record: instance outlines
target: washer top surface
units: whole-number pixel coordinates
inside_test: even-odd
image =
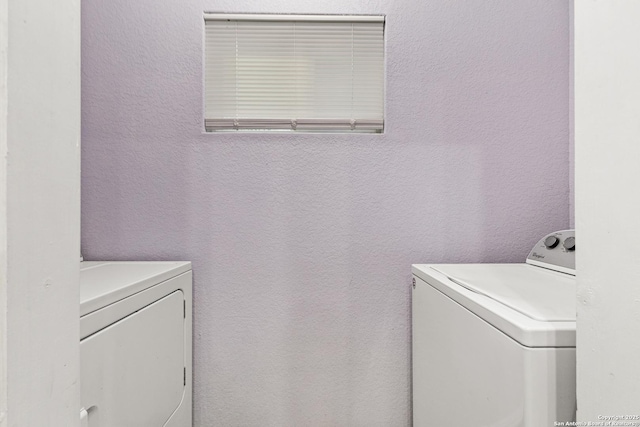
[[[576,321],[576,290],[575,277],[564,273],[551,271],[547,269],[526,264],[451,264],[449,265],[434,265],[430,267],[448,277],[451,281],[472,291],[481,294],[517,311],[532,319],[545,322],[558,321]]]
[[[527,257],[525,263],[515,264],[419,264],[411,266],[414,275],[526,347],[575,347],[576,313],[575,253],[576,249],[575,230],[569,229],[548,234],[538,241]],[[414,287],[419,284],[414,280]]]
[[[131,262],[85,261],[80,263],[80,315],[82,316],[116,302],[171,278],[191,270],[191,262],[159,262],[153,261]]]
[[[417,264],[412,266],[413,274],[427,283],[419,286],[430,285],[476,315],[526,347],[575,347],[576,304],[575,276],[546,269],[542,267],[522,263],[517,264]]]

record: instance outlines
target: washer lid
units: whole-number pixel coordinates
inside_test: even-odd
[[[191,262],[116,262],[86,261],[80,263],[80,315],[82,316],[123,299],[185,272],[191,270]]]
[[[480,264],[442,265],[414,264],[411,269],[418,280],[416,286],[431,286],[458,303],[463,307],[526,347],[576,347],[575,278],[569,275],[526,264]]]
[[[453,282],[465,288],[494,300],[534,320],[545,322],[576,322],[576,286],[574,277],[564,273],[554,272],[544,268],[523,264],[451,264],[449,265],[434,265],[430,267],[446,276]]]

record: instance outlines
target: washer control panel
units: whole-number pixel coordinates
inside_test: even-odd
[[[537,243],[528,255],[526,262],[530,264],[570,274],[575,275],[575,253],[576,247],[575,234],[575,230],[561,230],[545,236]]]

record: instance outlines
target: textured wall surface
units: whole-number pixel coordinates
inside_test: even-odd
[[[569,22],[570,28],[569,65],[569,180],[570,192],[569,196],[570,220],[570,227],[575,229],[575,92],[574,88],[575,84],[574,38],[574,12],[575,6],[573,0],[569,0],[570,13]]]
[[[410,264],[417,262],[522,262],[539,236],[569,226],[569,3],[563,0],[418,1],[314,1],[115,0],[83,3],[83,252],[88,259],[177,259],[194,261],[194,408],[196,426],[324,426],[328,425],[403,426],[410,423]],[[202,11],[386,14],[386,129],[384,135],[254,134],[203,134]]]
[[[576,229],[580,236],[581,249],[577,257],[578,278],[577,331],[577,398],[578,420],[586,422],[602,421],[603,416],[640,416],[640,366],[637,355],[640,351],[640,264],[640,194],[637,189],[640,178],[638,163],[640,156],[638,112],[640,108],[640,56],[628,54],[636,47],[640,34],[637,19],[640,14],[640,3],[632,0],[616,0],[605,2],[589,0],[576,2],[575,12],[576,174]],[[617,425],[638,424],[638,420],[620,418]]]

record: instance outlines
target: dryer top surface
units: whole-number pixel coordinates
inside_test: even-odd
[[[80,315],[82,316],[125,298],[186,272],[191,270],[191,262],[140,261],[119,262],[105,261],[83,261],[80,267]]]

